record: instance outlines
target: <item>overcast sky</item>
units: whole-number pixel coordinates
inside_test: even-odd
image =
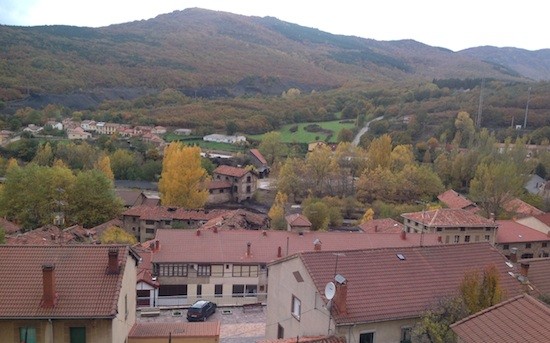
[[[413,39],[429,45],[443,47],[456,51],[471,47],[490,45],[500,47],[514,47],[532,50],[550,48],[550,0],[501,1],[479,0],[448,1],[442,0],[280,0],[276,1],[262,0],[144,0],[0,0],[0,24],[26,26],[63,24],[68,25],[98,27],[112,24],[152,18],[161,14],[192,7],[196,7],[253,16],[272,16],[284,21],[315,28],[335,34],[351,35],[379,40]]]

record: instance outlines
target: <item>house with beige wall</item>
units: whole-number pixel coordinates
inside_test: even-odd
[[[488,219],[478,215],[468,210],[462,209],[445,208],[434,210],[409,213],[405,213],[401,215],[404,219],[403,223],[407,232],[427,232],[439,234],[442,238],[442,241],[447,244],[452,243],[464,243],[481,242],[486,241],[495,244],[498,225],[493,219]]]
[[[497,248],[505,255],[509,258],[514,254],[514,259],[541,258],[550,256],[550,237],[549,235],[521,224],[513,220],[499,220],[497,222],[499,226],[497,234],[495,247]]]
[[[149,303],[155,306],[188,306],[199,298],[212,301],[219,305],[239,305],[258,302],[265,303],[268,291],[266,267],[268,263],[301,251],[313,251],[357,249],[388,247],[402,247],[419,246],[422,240],[424,245],[440,245],[437,235],[425,234],[423,238],[419,234],[391,233],[366,234],[359,232],[306,232],[302,233],[273,230],[220,229],[215,225],[209,229],[189,230],[180,230],[158,229],[151,259],[153,273],[160,285],[155,299],[151,299]]]
[[[508,272],[517,272],[516,267],[510,267],[505,263],[507,259],[487,242],[483,243],[440,245],[375,249],[328,251],[310,251],[287,256],[269,264],[267,311],[266,339],[271,339],[321,335],[344,336],[349,343],[407,342],[411,337],[412,328],[425,310],[436,305],[439,299],[455,295],[466,272],[473,270],[482,270],[485,266],[495,265],[498,270],[503,288],[509,298],[522,293],[522,286]]]
[[[125,343],[130,329],[135,324],[136,302],[136,266],[140,258],[127,246],[104,245],[34,246],[13,246],[5,245],[0,247],[0,296],[0,342],[7,343],[33,342],[54,343]]]

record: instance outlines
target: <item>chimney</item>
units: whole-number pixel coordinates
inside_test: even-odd
[[[267,236],[267,231],[266,230],[262,230],[262,234],[263,236]]]
[[[196,232],[196,236],[200,236],[201,234],[200,229],[197,229]]]
[[[108,252],[108,263],[107,274],[119,274],[119,272],[118,257],[119,253],[117,248],[110,248]]]
[[[160,250],[160,242],[159,240],[155,240],[154,251],[157,252]]]
[[[406,240],[406,231],[404,230],[402,230],[400,234],[400,238],[403,240]]]
[[[278,247],[277,256],[278,258],[282,257],[282,250],[281,246]]]
[[[251,244],[249,241],[247,244],[247,251],[246,256],[251,256]]]
[[[41,306],[44,308],[54,308],[56,300],[55,281],[55,276],[54,271],[56,266],[52,264],[42,264],[43,284],[43,294]]]
[[[213,232],[216,233],[218,233],[218,229],[217,226],[214,226],[213,228]]]
[[[521,262],[523,263],[520,263],[520,274],[525,277],[528,277],[529,263],[525,262]]]
[[[341,275],[339,274],[335,276],[336,291],[334,298],[334,303],[336,310],[338,314],[347,314],[347,280]]]
[[[442,236],[438,236],[437,239],[438,243],[442,243]]]
[[[375,225],[374,230],[375,233],[378,232],[378,225]]]
[[[517,248],[511,248],[510,251],[510,255],[509,260],[513,263],[517,263]]]
[[[314,251],[321,251],[322,242],[318,239],[317,239],[313,242],[314,244]]]
[[[494,213],[490,213],[489,218],[490,220],[494,222],[495,220],[495,214]]]

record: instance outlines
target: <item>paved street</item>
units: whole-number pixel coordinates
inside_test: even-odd
[[[210,317],[208,321],[221,321],[220,334],[220,343],[254,343],[259,340],[264,338],[265,334],[266,309],[265,306],[261,309],[249,310],[249,313],[244,313],[242,307],[230,307],[218,308],[215,314]],[[160,316],[154,317],[141,317],[137,312],[137,322],[169,322],[186,321],[186,310],[182,310],[182,316],[173,316],[171,310],[162,310]]]

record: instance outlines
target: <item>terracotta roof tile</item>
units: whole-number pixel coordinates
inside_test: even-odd
[[[466,209],[474,207],[477,207],[475,203],[468,199],[464,196],[451,189],[450,189],[439,195],[438,194],[438,199],[442,202],[448,207],[454,209]]]
[[[267,165],[267,161],[258,149],[250,149],[250,153],[262,164]]]
[[[220,333],[220,322],[202,322],[198,323],[178,322],[157,322],[153,323],[135,323],[128,336],[130,338],[144,338],[148,337],[153,338],[168,338],[170,334],[172,338],[182,337],[186,338],[199,337],[219,337]]]
[[[9,245],[54,245],[65,244],[92,243],[98,240],[95,230],[87,230],[79,226],[74,226],[63,230],[56,226],[52,225],[48,225],[29,231],[15,235],[6,238],[6,243]]]
[[[296,342],[303,343],[346,343],[345,337],[325,336],[313,336],[315,337],[307,336],[300,337],[296,337],[284,339],[280,339],[262,340],[256,342],[259,343],[298,343]]]
[[[17,225],[3,218],[0,218],[0,227],[4,228],[6,235],[11,235],[17,233],[21,231],[21,228]]]
[[[543,294],[550,295],[550,258],[534,258],[521,260],[518,262],[524,263],[529,265],[527,276],[529,281],[535,288],[539,293]]]
[[[294,214],[292,214],[285,217],[286,220],[289,225],[293,227],[311,227],[312,223],[303,215],[298,213]]]
[[[522,294],[479,312],[460,321],[451,325],[452,330],[459,336],[461,342],[468,343],[504,343],[527,342],[548,342],[550,335],[550,308],[546,305],[532,297],[528,295]]]
[[[391,218],[385,218],[381,219],[374,219],[358,225],[364,232],[369,233],[398,233],[402,231],[404,227],[403,224]]]
[[[45,246],[11,246],[5,245],[0,247],[0,312],[0,318],[75,318],[114,317],[116,313],[119,291],[124,273],[125,261],[130,252],[128,246],[98,245]],[[43,280],[42,264],[55,264],[55,285],[58,298],[54,308],[41,308],[41,301],[43,293]],[[117,249],[119,256],[119,262],[121,269],[119,274],[107,274],[106,269],[108,265],[108,253],[111,248]]]
[[[517,215],[525,217],[530,216],[536,216],[544,214],[544,212],[533,206],[517,198],[514,198],[503,205],[503,207],[507,212],[514,213]]]
[[[247,174],[249,172],[247,169],[241,168],[225,165],[219,165],[213,172],[213,174],[217,174],[230,176],[240,178]]]
[[[267,229],[269,226],[269,219],[267,215],[254,213],[241,209],[233,210],[221,214],[217,217],[211,219],[199,228],[204,229],[214,229],[214,228],[222,230],[227,229],[241,229],[256,230]]]
[[[265,263],[270,262],[278,258],[278,249],[281,249],[282,257],[302,251],[313,251],[315,239],[320,239],[322,250],[368,249],[386,247],[399,247],[420,246],[421,234],[407,234],[406,239],[402,239],[400,234],[387,233],[373,234],[351,232],[306,232],[301,235],[295,232],[272,230],[263,231],[249,230],[218,230],[217,233],[211,230],[199,230],[201,235],[197,235],[197,230],[184,230],[158,229],[156,239],[160,241],[161,246],[160,251],[153,254],[153,262],[223,263]],[[440,244],[436,234],[424,234],[423,241],[424,245],[431,245]],[[251,255],[247,256],[247,245],[250,241],[251,245]]]
[[[209,211],[201,210],[187,210],[183,208],[176,207],[156,206],[151,206],[141,205],[130,208],[123,212],[122,216],[135,216],[140,217],[141,220],[160,220],[168,218],[179,220],[192,220],[207,221],[227,211],[225,210],[217,210],[217,209]]]
[[[338,258],[337,273],[347,278],[347,315],[335,314],[336,323],[364,323],[417,317],[425,310],[436,303],[439,298],[453,295],[457,293],[459,285],[467,271],[482,269],[489,265],[495,265],[499,271],[503,288],[508,296],[514,296],[522,292],[519,282],[507,274],[511,269],[505,264],[506,258],[488,242],[461,244],[346,251]],[[299,255],[313,280],[319,293],[324,294],[325,285],[334,278],[334,268],[326,268],[335,265],[336,257],[332,252],[306,252]],[[405,259],[397,258],[400,253]]]
[[[546,213],[539,215],[535,216],[535,218],[543,223],[548,226],[550,226],[550,213]],[[546,184],[550,185],[550,182]]]
[[[439,209],[435,210],[409,213],[407,213],[400,215],[405,218],[425,225],[429,227],[496,227],[497,225],[494,221],[480,216],[467,210],[459,209]]]
[[[496,222],[499,226],[497,231],[496,242],[500,244],[522,242],[550,241],[550,237],[546,234],[521,224],[512,220],[500,220]]]

